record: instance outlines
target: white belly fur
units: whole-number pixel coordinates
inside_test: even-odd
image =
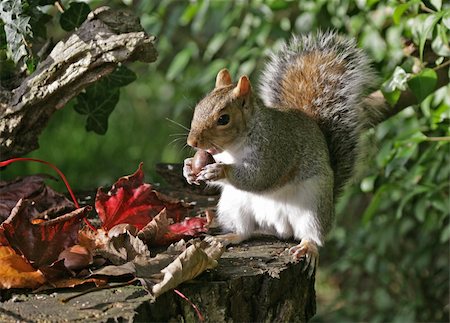
[[[317,220],[318,216],[315,207],[317,204],[315,200],[320,194],[319,178],[311,178],[301,183],[287,185],[274,191],[263,193],[253,193],[240,190],[228,184],[222,183],[223,190],[221,198],[218,205],[218,219],[223,228],[242,235],[248,238],[257,231],[283,238],[308,239],[322,246],[322,239]]]

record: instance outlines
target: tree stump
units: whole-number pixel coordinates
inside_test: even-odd
[[[178,290],[197,306],[207,322],[239,322],[243,321],[262,322],[306,322],[315,314],[314,276],[310,280],[303,270],[303,262],[292,263],[286,250],[295,244],[270,238],[261,238],[230,247],[219,261],[219,267],[202,274],[195,280],[180,285]],[[198,322],[198,316],[189,303],[171,291],[160,296],[155,302],[151,303],[146,291],[141,286],[128,286],[106,290],[101,290],[84,295],[65,303],[61,300],[79,293],[80,289],[32,294],[20,294],[15,291],[1,291],[0,320],[1,322],[24,321],[78,321],[82,320],[101,321],[167,321]]]

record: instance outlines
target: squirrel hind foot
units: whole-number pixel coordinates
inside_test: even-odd
[[[313,242],[308,240],[303,239],[300,244],[294,246],[289,249],[289,252],[292,256],[294,262],[299,262],[303,257],[304,263],[303,271],[308,271],[308,276],[310,279],[318,266],[319,256],[317,244]]]

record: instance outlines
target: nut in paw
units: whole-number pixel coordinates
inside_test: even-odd
[[[226,177],[226,173],[225,171],[226,165],[221,163],[215,163],[207,165],[199,172],[199,173],[197,177],[197,181],[206,181],[204,182],[216,181],[222,179]]]

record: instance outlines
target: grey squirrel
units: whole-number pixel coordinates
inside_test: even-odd
[[[304,256],[311,275],[318,261],[318,247],[323,245],[324,238],[332,225],[334,214],[334,202],[345,184],[352,175],[358,154],[361,134],[368,126],[369,118],[365,111],[365,97],[373,87],[376,79],[368,58],[356,45],[355,41],[332,32],[318,32],[314,34],[295,36],[277,52],[272,54],[263,71],[259,84],[259,97],[255,95],[247,76],[241,76],[237,84],[233,84],[229,73],[225,68],[217,74],[215,87],[195,108],[187,143],[194,148],[205,150],[212,154],[216,162],[206,166],[196,176],[192,170],[192,158],[185,159],[183,173],[189,184],[202,182],[223,187],[218,207],[218,220],[222,227],[231,233],[221,236],[223,240],[233,243],[238,243],[259,232],[274,235],[280,238],[294,238],[301,243],[289,250],[296,261]]]

